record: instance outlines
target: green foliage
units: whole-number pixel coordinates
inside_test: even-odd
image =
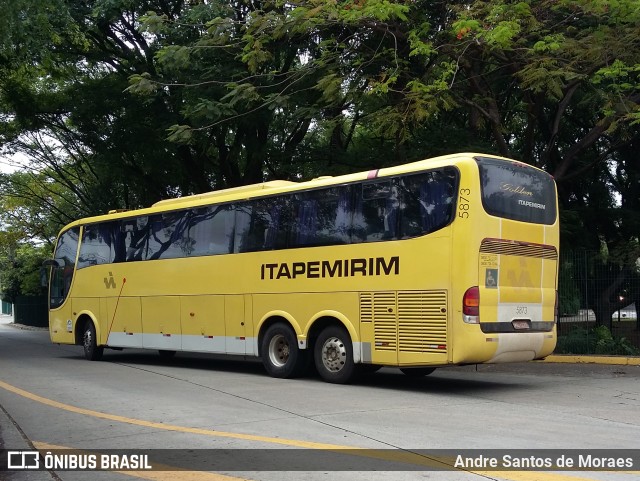
[[[152,81],[149,72],[145,72],[141,74],[134,74],[129,77],[129,86],[124,90],[134,94],[143,95],[150,95],[155,93],[159,87],[158,83]]]
[[[79,208],[77,196],[61,182],[51,182],[47,173],[28,173],[20,171],[0,177],[0,224],[6,231],[9,238],[16,242],[20,240],[27,240],[35,242],[48,242],[51,246],[61,226],[75,219],[83,213]]]
[[[616,59],[612,65],[601,69],[596,72],[593,79],[593,83],[597,85],[607,82],[615,81],[613,84],[617,93],[624,93],[636,88],[635,82],[637,78],[637,74],[640,73],[640,65],[627,66],[621,61]]]
[[[560,265],[558,284],[558,308],[560,316],[573,316],[577,314],[580,308],[580,292],[574,278],[574,266],[569,260],[563,260]]]
[[[610,330],[605,326],[598,326],[593,329],[593,333],[595,336],[595,353],[600,354],[611,355],[615,354],[622,355],[640,355],[640,350],[634,346],[624,337],[618,338],[614,338]]]
[[[174,125],[168,128],[168,140],[178,143],[187,143],[191,140],[193,133],[193,129],[188,125]]]
[[[36,296],[44,293],[44,289],[41,285],[41,266],[43,261],[51,256],[51,249],[45,246],[37,247],[30,244],[19,243],[9,246],[4,243],[6,237],[0,235],[0,292],[4,301],[14,302],[17,296]]]
[[[551,53],[560,50],[565,38],[562,33],[560,33],[545,36],[541,39],[534,43],[533,48],[534,52],[538,54]]]
[[[574,327],[567,335],[559,336],[557,346],[555,352],[559,354],[573,354],[577,355],[584,354],[615,355],[629,355],[633,356],[640,355],[640,349],[634,346],[625,337],[614,338],[610,330],[605,326],[598,326],[591,329],[580,327]]]

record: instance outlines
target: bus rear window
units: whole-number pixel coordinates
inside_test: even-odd
[[[552,225],[556,219],[556,192],[553,178],[548,174],[530,167],[525,164],[489,158],[477,157],[476,160],[479,166],[482,198],[484,208],[489,214],[500,217],[525,222]]]

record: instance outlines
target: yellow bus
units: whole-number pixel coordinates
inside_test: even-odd
[[[393,365],[409,375],[425,375],[442,366],[523,361],[543,358],[554,351],[556,336],[559,226],[555,182],[549,174],[523,163],[487,155],[464,153],[425,160],[399,166],[336,177],[322,177],[306,182],[275,181],[157,202],[152,207],[82,219],[65,226],[57,241],[50,277],[50,339],[55,343],[83,345],[86,359],[99,360],[105,348],[141,348],[158,350],[164,357],[183,351],[260,357],[269,375],[282,378],[299,376],[313,364],[323,380],[346,384],[359,372]]]

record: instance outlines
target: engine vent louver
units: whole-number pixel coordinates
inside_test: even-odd
[[[555,247],[541,244],[530,244],[500,239],[484,239],[481,244],[480,251],[482,253],[499,254],[506,255],[532,257],[539,258],[557,260],[558,253]]]
[[[447,302],[446,291],[407,291],[398,293],[398,316],[399,350],[415,352],[442,352],[446,350],[447,338]]]
[[[416,352],[424,352],[445,353],[447,348],[447,291],[385,291],[360,293],[360,316],[362,322],[372,322],[374,326],[375,349],[381,351]]]

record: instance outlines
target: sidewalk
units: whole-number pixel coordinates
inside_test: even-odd
[[[35,448],[25,435],[11,418],[2,405],[0,405],[0,449],[5,449],[31,451]],[[50,481],[60,479],[48,471],[20,471],[9,474],[10,479],[17,481]],[[14,319],[12,315],[0,314],[0,325],[12,325],[12,327],[19,327],[14,324]]]
[[[0,315],[0,324],[9,324],[14,322],[14,320],[13,315],[1,314]]]
[[[16,329],[36,331],[44,331],[48,330],[48,327],[28,326],[30,325],[16,324],[14,323],[14,319],[12,315],[0,314],[0,325],[6,325]]]
[[[33,451],[34,447],[31,442],[2,406],[0,406],[0,449],[5,449],[15,451]],[[45,481],[60,480],[58,476],[47,470],[45,471],[13,471],[9,473],[7,479],[14,481]],[[4,323],[6,317],[11,316],[2,315],[0,322]],[[5,466],[5,460],[2,460],[2,465]]]
[[[613,355],[608,356],[604,355],[569,355],[559,354],[561,355],[552,354],[544,359],[544,362],[553,363],[593,364],[617,365],[640,366],[640,357],[617,356]]]

